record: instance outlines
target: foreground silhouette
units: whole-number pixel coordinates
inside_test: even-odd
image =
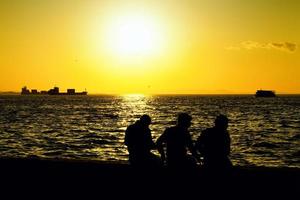
[[[168,166],[172,168],[191,167],[196,166],[196,162],[195,158],[187,155],[187,147],[193,155],[196,156],[196,152],[188,129],[190,127],[192,118],[191,116],[185,113],[182,113],[178,115],[177,125],[173,127],[167,128],[162,135],[158,138],[157,143],[157,147],[161,155],[163,162],[166,160]],[[164,149],[164,144],[166,144],[166,155]]]
[[[229,134],[227,130],[228,126],[228,118],[224,115],[218,115],[215,120],[215,126],[211,128],[205,129],[199,137],[196,144],[196,149],[200,152],[204,159],[204,167],[208,169],[219,170],[226,170],[232,168],[232,164],[229,158],[230,150],[230,146],[231,140]]]
[[[27,196],[40,198],[53,195],[53,199],[60,197],[65,194],[68,200],[71,196],[78,197],[81,192],[83,199],[94,199],[107,196],[111,199],[116,196],[121,199],[132,199],[134,196],[137,199],[149,198],[158,199],[169,199],[172,197],[182,197],[182,199],[212,199],[212,195],[217,194],[222,195],[222,199],[233,199],[234,194],[240,199],[246,197],[252,197],[255,199],[262,197],[262,193],[266,195],[267,199],[271,199],[284,195],[282,199],[295,199],[295,195],[299,196],[300,174],[300,168],[258,167],[247,167],[235,166],[235,175],[227,178],[222,185],[222,180],[209,177],[202,177],[206,172],[201,168],[190,175],[180,179],[173,173],[168,173],[169,169],[157,170],[157,168],[139,173],[125,162],[117,161],[104,161],[82,160],[47,159],[13,158],[0,158],[1,194],[7,193],[9,198],[13,199],[14,195],[21,195],[19,199],[23,199]],[[150,175],[146,178],[140,175],[144,173]],[[88,197],[94,194],[96,198]],[[189,198],[187,195],[194,196]]]
[[[143,115],[140,119],[133,124],[128,126],[125,133],[125,144],[127,147],[129,154],[129,161],[131,165],[136,166],[144,166],[146,167],[157,166],[161,165],[161,162],[159,158],[151,152],[151,150],[156,148],[156,146],[152,139],[151,132],[149,126],[151,123],[151,118],[147,115]]]

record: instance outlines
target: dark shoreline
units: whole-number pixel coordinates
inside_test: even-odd
[[[126,191],[134,190],[139,187],[139,191],[149,190],[151,187],[156,188],[164,188],[163,192],[172,192],[175,188],[179,188],[183,192],[198,190],[204,192],[213,190],[220,191],[227,191],[230,193],[235,193],[235,191],[242,191],[255,193],[262,192],[268,195],[272,195],[276,196],[277,193],[283,195],[289,195],[296,194],[300,187],[300,168],[281,168],[259,167],[234,167],[232,174],[222,174],[208,173],[200,167],[194,170],[178,171],[173,171],[164,167],[159,169],[134,169],[125,162],[108,162],[96,161],[74,160],[52,160],[32,158],[28,159],[0,158],[0,171],[1,183],[6,187],[15,189],[20,188],[34,187],[39,191],[58,190],[62,188],[74,190],[79,189],[82,191],[91,190],[91,192]],[[93,189],[99,188],[94,191]]]

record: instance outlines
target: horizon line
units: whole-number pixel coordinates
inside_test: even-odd
[[[150,93],[152,94],[148,93],[99,93],[95,92],[89,93],[88,91],[88,95],[105,95],[109,96],[110,95],[114,96],[131,95],[142,95],[147,96],[147,95],[151,96],[151,95],[155,96],[164,95],[176,95],[180,96],[187,95],[193,96],[191,95],[253,95],[256,93]],[[281,93],[276,93],[276,95],[300,95],[300,93],[291,93],[279,92]],[[0,91],[0,93],[7,93],[16,94],[20,94],[20,92],[18,91]]]

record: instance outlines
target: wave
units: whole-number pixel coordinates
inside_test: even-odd
[[[260,143],[256,143],[251,146],[254,147],[259,147],[272,148],[270,149],[274,148],[276,148],[280,147],[276,144],[267,142],[258,142]]]
[[[66,98],[58,97],[53,98],[37,97],[26,97],[21,96],[0,96],[0,127],[1,155],[20,156],[25,156],[29,154],[43,155],[49,157],[55,157],[60,156],[87,159],[98,157],[104,160],[115,159],[124,160],[127,150],[124,144],[124,132],[128,124],[132,123],[143,114],[149,114],[153,120],[151,126],[153,138],[157,138],[166,127],[175,124],[178,112],[189,112],[193,118],[193,124],[190,129],[193,136],[198,135],[204,129],[213,125],[216,114],[221,113],[226,114],[230,118],[229,131],[232,137],[233,162],[242,165],[248,165],[255,164],[256,157],[261,157],[260,162],[268,165],[287,163],[299,154],[295,154],[291,158],[291,152],[295,152],[299,146],[298,141],[300,137],[299,111],[300,97],[279,97],[274,100],[268,100],[256,99],[250,96],[151,96],[148,102],[147,98],[130,102],[122,97],[111,96],[87,96],[82,98],[70,97]],[[96,155],[87,151],[93,147],[101,149]],[[280,158],[277,156],[280,151]]]

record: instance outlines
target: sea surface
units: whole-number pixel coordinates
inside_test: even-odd
[[[234,165],[249,166],[262,166],[295,167],[300,168],[300,96],[281,96],[274,98],[256,98],[250,95],[215,95],[209,96],[205,95],[177,96],[148,96],[138,95],[116,96],[101,96],[97,95],[81,96],[44,96],[0,95],[0,157],[24,157],[61,158],[87,160],[118,161],[128,160],[128,153],[123,143],[124,139],[124,132],[127,126],[135,121],[143,114],[149,114],[152,118],[151,128],[153,139],[156,140],[166,127],[175,125],[177,113],[188,112],[193,116],[193,123],[190,129],[193,139],[196,140],[202,130],[212,126],[215,117],[221,113],[227,115],[230,121],[229,126],[229,132],[232,140],[231,153],[230,157]]]

